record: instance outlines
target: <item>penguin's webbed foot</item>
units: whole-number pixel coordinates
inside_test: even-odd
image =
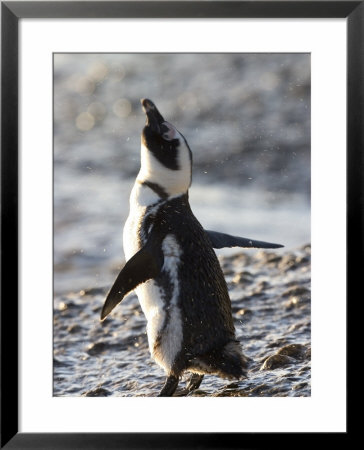
[[[177,387],[179,382],[179,378],[175,376],[171,375],[169,376],[168,376],[162,389],[158,396],[172,396],[174,393]]]
[[[194,373],[193,372],[190,378],[186,387],[186,389],[190,392],[194,390],[198,389],[203,379],[204,375],[202,373],[202,375]]]

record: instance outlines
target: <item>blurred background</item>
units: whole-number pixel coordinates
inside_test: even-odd
[[[139,169],[140,135],[146,119],[140,106],[140,98],[146,97],[155,102],[165,119],[174,124],[186,138],[193,153],[193,182],[190,191],[190,201],[193,211],[204,227],[247,237],[281,243],[289,250],[310,242],[310,54],[54,54],[54,288],[57,295],[91,288],[110,287],[123,264],[122,229],[129,210],[129,194]],[[221,253],[237,251],[223,249]]]

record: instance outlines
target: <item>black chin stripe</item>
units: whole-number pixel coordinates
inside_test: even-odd
[[[168,197],[168,195],[162,186],[159,185],[159,184],[148,181],[143,181],[141,184],[148,187],[154,191],[161,199],[167,199]]]

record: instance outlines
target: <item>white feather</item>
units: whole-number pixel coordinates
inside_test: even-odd
[[[164,238],[162,245],[162,249],[164,256],[164,261],[163,270],[168,273],[172,286],[172,295],[169,304],[169,320],[162,337],[159,351],[156,353],[155,358],[158,363],[164,368],[167,373],[170,371],[176,356],[182,347],[183,333],[181,316],[181,312],[178,304],[178,300],[180,292],[180,287],[178,275],[178,267],[181,259],[182,251],[175,238],[171,233]]]
[[[143,219],[146,215],[147,208],[157,203],[159,199],[158,195],[151,189],[147,186],[141,184],[137,179],[131,192],[130,199],[130,212],[124,226],[123,237],[123,243],[125,258],[127,262],[136,252],[140,250],[139,240],[138,239],[140,226]],[[150,208],[148,214],[153,214],[159,205],[154,208]]]
[[[164,303],[163,298],[163,293],[153,280],[150,280],[139,286],[135,291],[138,297],[142,309],[147,321],[147,332],[149,348],[150,352],[153,356],[155,342],[158,336],[158,333],[163,325],[165,317]]]

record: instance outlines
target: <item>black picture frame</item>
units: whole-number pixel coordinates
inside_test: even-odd
[[[363,186],[364,110],[364,1],[167,1],[112,1],[81,1],[63,2],[3,1],[1,5],[1,90],[2,94],[1,115],[1,317],[1,448],[12,449],[74,449],[205,448],[258,448],[265,441],[271,444],[279,434],[203,433],[62,433],[18,433],[18,426],[18,302],[18,265],[19,261],[18,228],[18,116],[18,26],[21,18],[237,18],[345,18],[347,22],[347,227],[347,303],[360,292],[359,283],[363,273],[363,206],[364,190]],[[334,438],[339,439],[348,437],[348,427],[346,433],[340,433]],[[311,437],[303,435],[300,439],[301,444]],[[289,442],[294,437],[285,435]]]

